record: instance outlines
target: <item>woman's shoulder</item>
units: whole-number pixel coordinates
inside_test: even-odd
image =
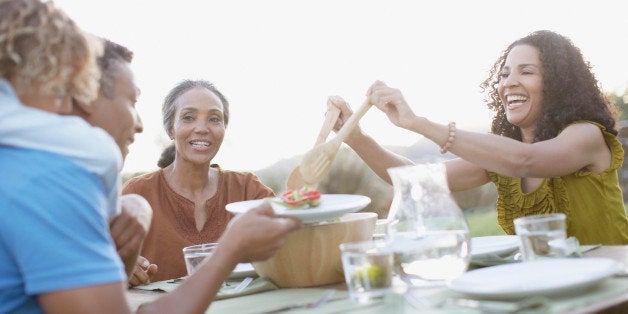
[[[566,126],[561,132],[561,134],[569,134],[569,136],[576,138],[582,141],[587,141],[591,143],[596,142],[604,141],[608,142],[609,139],[615,138],[615,135],[607,131],[605,126],[593,121],[583,120],[575,121]]]
[[[228,180],[246,181],[253,180],[259,180],[258,176],[254,173],[250,171],[226,170],[219,167],[217,167],[220,173],[221,177],[222,177]]]
[[[266,186],[256,174],[250,171],[243,171],[225,170],[219,168],[221,176],[221,186],[226,190],[241,196],[244,195],[244,199],[257,199],[274,195],[273,191],[270,187]]]
[[[581,135],[586,135],[595,134],[598,132],[596,136],[601,136],[608,145],[610,146],[611,150],[615,149],[618,144],[621,149],[621,144],[618,139],[616,135],[608,131],[605,126],[599,123],[594,121],[584,120],[579,120],[581,121],[576,121],[568,125],[565,129],[571,128],[578,129]]]
[[[611,151],[611,165],[610,170],[615,170],[622,166],[624,152],[623,147],[618,137],[614,134],[608,131],[607,131],[606,127],[599,123],[593,121],[585,120],[576,121],[567,126],[567,128],[572,127],[576,127],[581,128],[584,132],[581,134],[591,134],[594,132],[599,131],[604,142]]]
[[[268,188],[255,173],[251,171],[245,171],[227,170],[220,168],[218,168],[220,172],[222,184],[232,186],[236,185],[243,186],[262,186],[266,189]]]
[[[154,186],[160,179],[163,173],[163,168],[155,171],[139,175],[131,178],[126,181],[123,188],[123,193],[130,189],[138,189],[142,188],[146,186]]]
[[[565,129],[570,128],[576,127],[577,128],[581,128],[589,130],[599,130],[604,134],[609,134],[614,136],[612,133],[608,132],[608,131],[605,126],[600,123],[594,121],[588,120],[579,120],[571,123],[566,126]]]

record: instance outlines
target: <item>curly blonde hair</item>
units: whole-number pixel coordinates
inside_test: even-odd
[[[83,103],[91,103],[98,95],[100,73],[96,61],[102,50],[102,43],[92,36],[84,33],[65,13],[55,7],[52,2],[42,2],[38,0],[0,0],[0,76],[10,81],[18,94],[32,93],[33,88],[38,94],[62,97],[68,95]]]

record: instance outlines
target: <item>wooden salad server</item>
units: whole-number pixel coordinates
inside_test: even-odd
[[[299,169],[301,173],[303,181],[310,186],[318,184],[329,171],[337,153],[343,141],[357,125],[359,120],[370,109],[371,105],[369,98],[367,98],[359,109],[352,115],[349,118],[333,139],[325,143],[317,145],[305,154],[300,165]]]
[[[328,103],[328,106],[324,121],[315,143],[314,147],[315,147],[325,142],[328,136],[332,130],[340,114],[340,109],[337,107]],[[303,179],[301,172],[297,166],[290,174],[287,179],[286,184],[286,189],[296,190],[301,188],[307,184]],[[316,184],[309,186],[316,190]]]

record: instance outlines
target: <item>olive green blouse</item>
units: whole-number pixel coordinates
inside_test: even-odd
[[[564,213],[567,218],[567,236],[575,236],[582,245],[596,244],[613,245],[628,244],[628,221],[619,184],[617,170],[622,165],[624,153],[622,146],[616,136],[606,131],[604,127],[596,123],[590,122],[598,126],[602,131],[607,144],[611,151],[611,166],[603,172],[598,174],[583,170],[561,177],[544,179],[540,186],[529,193],[522,193],[521,178],[508,177],[488,171],[488,175],[497,188],[498,196],[497,203],[498,223],[507,234],[514,234],[513,220],[523,216],[548,213]]]

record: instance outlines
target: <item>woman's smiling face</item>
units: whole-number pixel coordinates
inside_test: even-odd
[[[201,87],[195,87],[180,95],[176,100],[176,108],[173,127],[169,134],[174,138],[176,149],[176,158],[191,162],[197,164],[210,163],[217,153],[225,136],[224,108],[220,98],[212,92],[205,88]]]
[[[523,44],[513,47],[506,59],[500,73],[500,79],[498,87],[498,92],[505,110],[507,119],[511,124],[519,126],[522,129],[534,129],[542,114],[543,104],[543,70],[538,49],[532,46]]]

